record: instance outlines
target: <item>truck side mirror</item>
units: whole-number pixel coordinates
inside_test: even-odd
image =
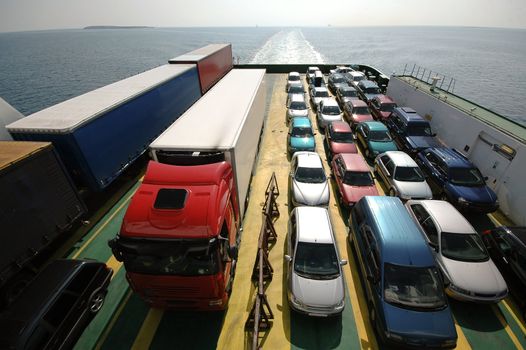
[[[238,248],[235,246],[229,246],[228,250],[228,254],[231,259],[236,260],[238,257]]]

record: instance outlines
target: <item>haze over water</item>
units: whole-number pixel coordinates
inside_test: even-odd
[[[456,79],[455,93],[526,125],[526,109],[522,100],[526,94],[526,30],[518,29],[433,27],[283,28],[252,27],[248,28],[169,28],[93,30],[67,30],[9,33],[0,33],[0,96],[26,115],[91,90],[165,63],[170,58],[211,43],[232,42],[234,56],[242,63],[361,63],[374,66],[388,75],[394,72],[402,73],[406,64],[411,67],[416,64]]]

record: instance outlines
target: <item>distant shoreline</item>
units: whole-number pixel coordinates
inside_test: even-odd
[[[82,28],[85,29],[140,29],[149,28],[153,28],[155,27],[143,26],[121,26],[103,25],[99,25],[97,26],[89,26]]]

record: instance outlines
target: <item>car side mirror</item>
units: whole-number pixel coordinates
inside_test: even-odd
[[[368,281],[374,284],[376,284],[377,280],[376,279],[373,275],[368,274],[366,277]]]
[[[286,261],[290,263],[292,261],[292,257],[288,255],[284,255],[284,257],[285,261]]]
[[[348,261],[344,259],[343,259],[341,260],[340,261],[340,265],[343,266],[348,264]]]
[[[238,257],[238,248],[235,246],[229,246],[228,251],[227,250],[228,255],[231,259],[236,260]]]
[[[437,252],[439,251],[439,247],[438,244],[431,242],[429,242],[429,246],[434,250]]]

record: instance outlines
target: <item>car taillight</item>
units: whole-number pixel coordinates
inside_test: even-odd
[[[480,233],[483,235],[490,235],[492,231],[490,230],[485,230]]]

